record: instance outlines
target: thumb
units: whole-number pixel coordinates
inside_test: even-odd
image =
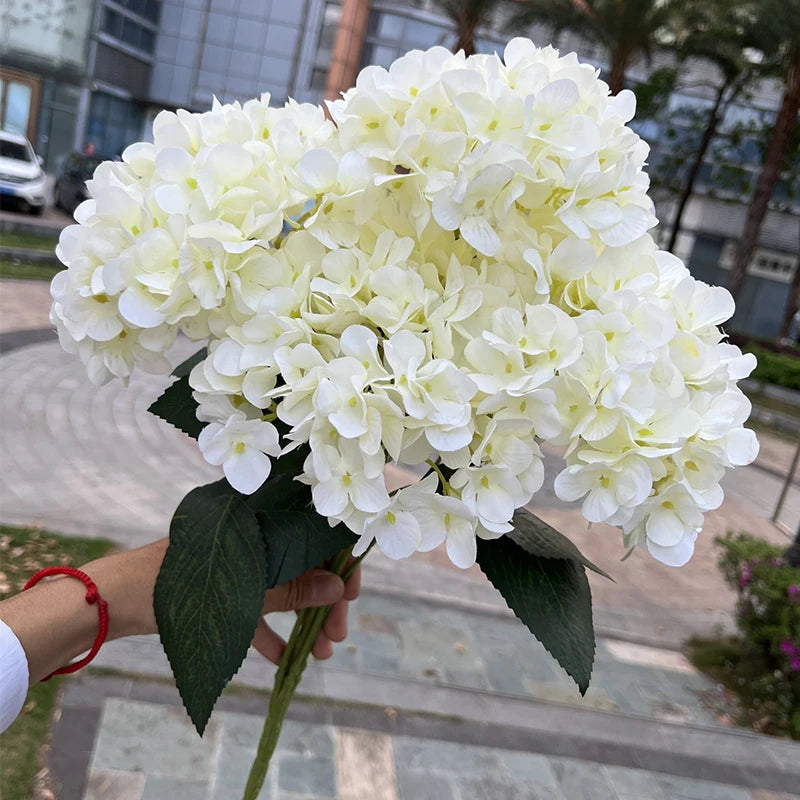
[[[342,598],[344,591],[344,583],[339,576],[327,571],[317,569],[309,571],[287,583],[266,591],[264,613],[294,610],[310,607],[332,605]]]

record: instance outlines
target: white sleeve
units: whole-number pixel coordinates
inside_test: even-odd
[[[23,648],[14,632],[0,619],[0,733],[6,730],[17,717],[23,706],[28,691],[29,673],[27,658]]]

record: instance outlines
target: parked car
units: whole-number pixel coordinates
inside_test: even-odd
[[[10,200],[24,210],[34,214],[40,214],[45,205],[45,189],[46,177],[42,168],[43,162],[35,153],[30,143],[23,135],[7,131],[0,131],[0,200],[6,201]]]
[[[91,178],[96,168],[105,158],[97,155],[74,152],[64,159],[57,173],[54,194],[55,205],[71,214],[81,202],[87,198],[86,181]]]

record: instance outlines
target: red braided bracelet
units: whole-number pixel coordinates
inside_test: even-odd
[[[95,583],[86,573],[78,569],[70,567],[49,567],[39,571],[32,576],[23,587],[23,591],[32,587],[45,577],[61,574],[70,576],[80,580],[87,586],[86,601],[89,605],[97,604],[99,627],[98,634],[90,651],[84,658],[55,670],[41,681],[46,681],[58,674],[74,673],[92,661],[107,637],[109,628],[109,621],[108,604],[99,594]]]

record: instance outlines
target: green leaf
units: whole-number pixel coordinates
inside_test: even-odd
[[[170,385],[158,399],[147,410],[190,436],[196,439],[206,424],[198,420],[196,416],[197,403],[192,394],[192,390],[187,376],[183,376]]]
[[[188,377],[193,367],[207,356],[207,348],[203,348],[174,368],[172,374],[177,378],[147,410],[193,438],[197,438],[206,424],[196,419],[196,412],[197,404],[192,395],[192,390],[189,384]]]
[[[286,583],[311,568],[319,566],[342,550],[355,544],[357,537],[342,524],[330,528],[326,518],[320,516],[312,506],[310,487],[294,480],[292,475],[284,474],[270,478],[261,489],[247,500],[254,511],[263,536],[267,554],[268,574],[267,583],[269,587]]]
[[[508,534],[516,542],[527,551],[536,555],[547,558],[563,558],[577,560],[587,568],[613,581],[613,578],[586,558],[571,540],[544,521],[523,507],[515,512],[513,519],[514,530]]]
[[[477,563],[514,612],[574,680],[582,694],[587,692],[594,662],[595,642],[592,618],[591,593],[584,566],[585,561],[576,548],[567,546],[560,539],[543,532],[526,518],[530,514],[517,512],[513,522],[521,528],[496,540],[478,540]]]
[[[224,480],[192,490],[181,502],[171,522],[169,544],[155,585],[154,608],[159,633],[185,707],[198,733],[202,734],[217,699],[244,659],[261,615],[267,583],[268,562],[264,540],[253,512],[242,495],[234,491]]]
[[[172,370],[172,375],[179,378],[188,377],[191,371],[195,365],[206,358],[207,354],[207,349],[205,346]]]

